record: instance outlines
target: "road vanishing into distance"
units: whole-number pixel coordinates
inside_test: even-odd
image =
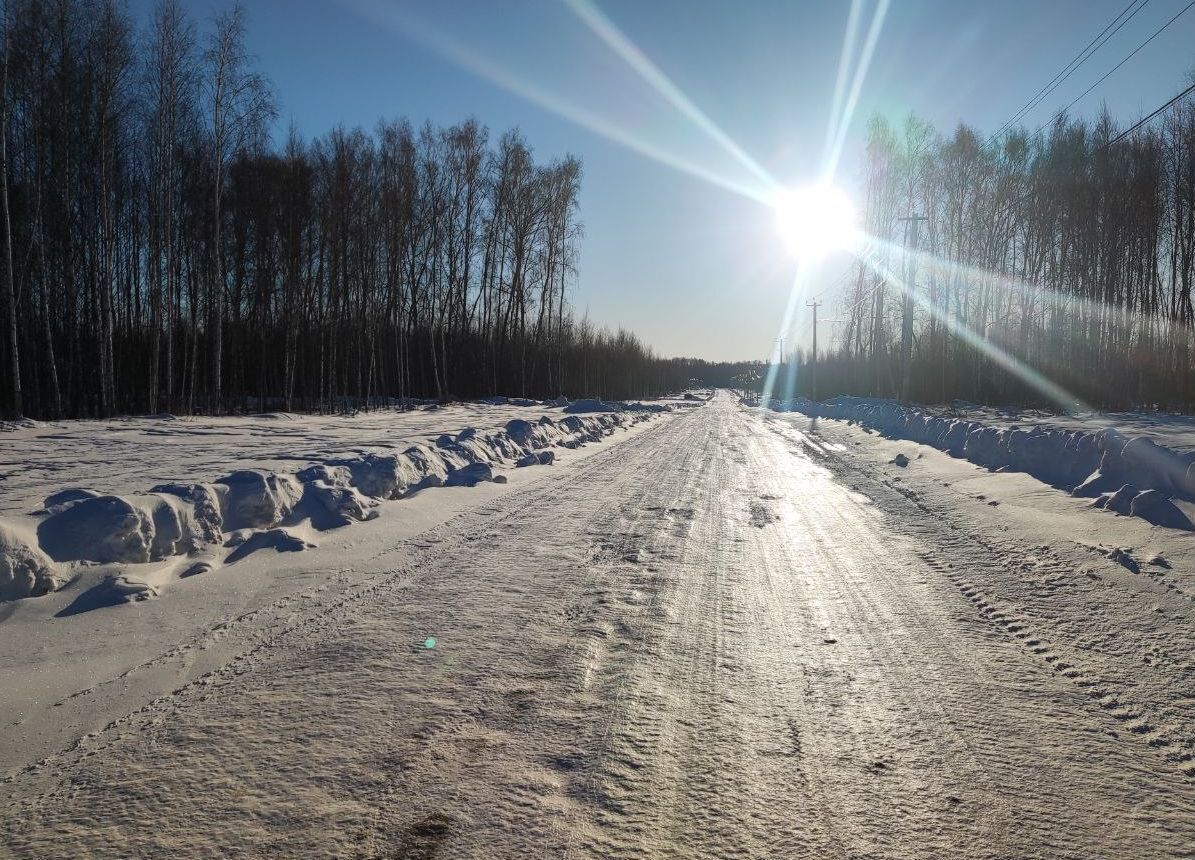
[[[303,593],[210,635],[245,635],[242,655],[2,785],[3,854],[23,858],[133,857],[558,858],[1143,858],[1195,856],[1195,773],[1167,736],[1115,682],[1120,657],[1112,646],[1074,658],[1090,617],[1045,624],[1006,607],[992,581],[1021,562],[995,538],[955,529],[854,461],[846,445],[741,406],[722,392],[712,400],[476,506],[435,530],[378,551],[375,575],[351,587]],[[1085,605],[1062,587],[1041,599],[1062,608]]]

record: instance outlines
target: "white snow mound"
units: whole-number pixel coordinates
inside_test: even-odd
[[[34,539],[0,522],[0,600],[11,600],[46,594],[57,589],[62,583],[55,575],[50,558],[38,546]]]
[[[1025,472],[1042,481],[1081,497],[1099,498],[1094,506],[1173,528],[1192,529],[1190,521],[1170,499],[1177,496],[1195,502],[1195,452],[1178,453],[1145,436],[1127,437],[1112,426],[1093,431],[1036,425],[1031,427],[995,427],[980,421],[940,414],[888,400],[843,396],[819,403],[802,398],[769,404],[774,411],[796,411],[811,416],[854,422],[894,439],[909,440],[931,446],[991,470]],[[1144,496],[1140,503],[1133,505],[1137,496]]]
[[[454,435],[443,433],[427,444],[415,444],[398,454],[375,454],[327,459],[290,474],[261,469],[239,469],[211,483],[170,483],[157,485],[144,495],[103,495],[92,489],[73,487],[53,493],[45,499],[45,518],[38,524],[36,539],[3,525],[0,534],[0,600],[43,594],[57,587],[56,566],[77,562],[138,564],[197,553],[204,547],[222,545],[233,550],[226,560],[232,562],[260,548],[299,552],[314,545],[288,528],[308,523],[316,531],[376,518],[380,501],[400,498],[427,487],[473,486],[486,480],[505,484],[506,478],[494,470],[503,465],[533,466],[554,463],[554,447],[575,448],[652,417],[656,411],[637,404],[605,404],[593,400],[574,403],[568,410],[595,414],[570,414],[558,421],[545,414],[536,421],[513,419],[502,429],[484,434],[471,426]],[[280,413],[269,418],[285,420],[291,417]]]

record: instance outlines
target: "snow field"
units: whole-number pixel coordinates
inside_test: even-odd
[[[255,468],[238,469],[212,482],[173,482],[158,484],[143,493],[112,494],[79,487],[55,491],[44,499],[44,511],[35,528],[0,521],[0,601],[39,596],[60,588],[78,565],[103,564],[137,565],[177,557],[206,557],[187,568],[184,576],[208,570],[219,561],[219,547],[231,550],[222,561],[232,563],[261,548],[297,552],[314,546],[311,533],[375,518],[381,501],[400,499],[430,487],[475,485],[483,481],[506,482],[496,469],[512,462],[515,466],[550,465],[555,459],[553,447],[575,448],[670,410],[666,404],[600,404],[596,401],[578,401],[576,412],[559,419],[544,415],[533,421],[514,417],[500,430],[486,432],[473,427],[410,446],[398,453],[327,457],[294,472]],[[156,595],[153,585],[125,574],[113,574],[108,585],[128,600]]]

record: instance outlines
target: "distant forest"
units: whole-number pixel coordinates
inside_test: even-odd
[[[849,276],[833,348],[818,364],[818,394],[873,394],[936,403],[956,398],[993,403],[1034,403],[1056,407],[1059,393],[1029,381],[1035,372],[1093,407],[1191,410],[1195,403],[1195,346],[1192,290],[1195,285],[1195,103],[1180,101],[1137,130],[1121,128],[1106,114],[1093,122],[1061,117],[1034,133],[1014,129],[991,138],[963,125],[945,137],[914,117],[895,128],[880,117],[872,121],[866,163],[866,231],[882,240],[871,249],[872,264],[857,263]],[[812,373],[801,373],[800,390],[812,393]],[[916,295],[901,289],[902,282],[915,285]],[[906,253],[914,243],[914,229],[920,254]]]
[[[471,119],[446,129],[382,120],[372,131],[338,128],[307,142],[293,130],[279,146],[270,140],[276,109],[271,87],[246,50],[244,13],[237,7],[198,28],[180,1],[163,0],[140,27],[116,0],[11,0],[5,2],[0,115],[0,204],[3,208],[3,396],[4,413],[49,418],[167,411],[185,413],[261,408],[310,409],[351,408],[387,398],[506,395],[633,397],[685,385],[692,365],[658,360],[633,334],[598,328],[571,312],[568,297],[576,263],[581,163],[572,157],[539,164],[517,130],[493,137]]]

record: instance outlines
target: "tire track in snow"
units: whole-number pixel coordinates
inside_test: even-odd
[[[1195,780],[1195,739],[1148,703],[1133,696],[1130,688],[1085,665],[1074,649],[1050,643],[1046,635],[1036,630],[1032,619],[980,590],[973,576],[963,576],[959,569],[986,570],[989,582],[998,579],[998,571],[1025,567],[1027,560],[1033,560],[1038,573],[1065,582],[1074,576],[1074,565],[1061,560],[1041,561],[1040,554],[1027,549],[1005,549],[951,521],[945,531],[937,527],[926,529],[919,519],[912,519],[910,532],[932,549],[917,550],[920,558],[945,577],[974,608],[978,617],[1018,642],[1025,650],[1084,693],[1112,725],[1125,730],[1188,779]],[[906,500],[920,512],[949,520],[949,512],[926,503],[917,491],[888,480],[883,473],[843,457],[826,457],[826,464],[837,471],[860,474]],[[1190,599],[1189,595],[1162,574],[1150,575],[1169,591]],[[774,425],[773,429],[781,436],[788,436]]]
[[[431,853],[458,858],[537,856],[609,857],[974,858],[1174,855],[1191,842],[1190,785],[1127,742],[1102,735],[1105,718],[1073,705],[1080,698],[1042,660],[976,612],[946,576],[915,554],[947,533],[903,497],[865,481],[880,507],[868,504],[825,472],[831,454],[795,458],[758,423],[723,399],[642,435],[457,519],[458,535],[431,533],[376,583],[296,622],[213,692],[184,691],[169,721],[56,769],[62,787],[4,815],[14,854],[26,857],[195,855],[390,858]],[[758,528],[750,522],[751,501],[764,499],[781,519]],[[421,646],[429,633],[442,639],[432,651]]]
[[[926,563],[945,576],[974,607],[978,616],[1011,637],[1062,677],[1072,682],[1094,701],[1100,710],[1153,750],[1160,752],[1165,761],[1174,766],[1185,776],[1195,781],[1195,757],[1188,750],[1195,747],[1191,738],[1183,737],[1174,726],[1156,725],[1160,721],[1149,716],[1150,708],[1144,703],[1108,689],[1109,680],[1084,668],[1076,658],[1064,655],[1040,634],[1035,632],[1031,620],[984,594],[970,578],[959,573],[954,563],[943,560],[933,551],[923,550],[918,553]]]

